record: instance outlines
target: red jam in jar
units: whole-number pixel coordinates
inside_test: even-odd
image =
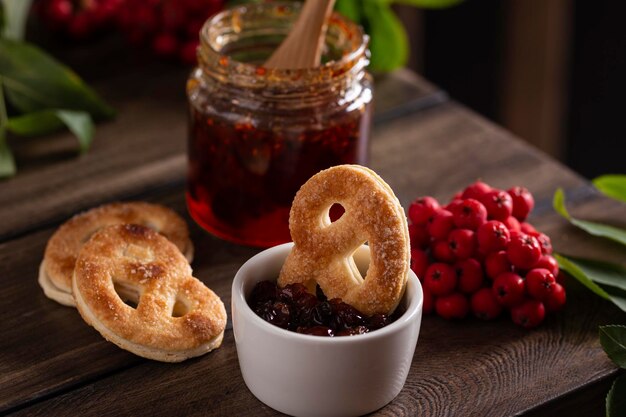
[[[191,215],[199,225],[221,238],[241,244],[266,247],[290,241],[288,218],[291,203],[299,187],[316,173],[330,166],[349,163],[367,164],[372,92],[371,78],[364,69],[368,63],[367,38],[357,26],[334,14],[329,23],[323,65],[316,68],[297,70],[266,69],[260,66],[285,36],[299,11],[298,3],[267,3],[236,8],[222,12],[207,22],[202,30],[198,65],[189,78],[187,88],[190,106],[190,128],[188,148],[189,169],[188,173],[187,204]]]

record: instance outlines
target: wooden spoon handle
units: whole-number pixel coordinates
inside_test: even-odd
[[[264,64],[267,68],[290,69],[295,69],[316,67],[320,65],[322,50],[324,43],[327,24],[326,23],[328,18],[332,12],[335,0],[306,0],[297,19],[287,37]]]

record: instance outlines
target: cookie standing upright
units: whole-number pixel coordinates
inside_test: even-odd
[[[105,227],[118,224],[136,224],[148,227],[163,235],[173,243],[185,256],[190,263],[193,256],[193,245],[190,239],[187,224],[182,218],[169,208],[159,205],[142,202],[128,202],[107,204],[76,215],[59,227],[48,242],[39,271],[39,283],[47,297],[66,306],[74,306],[75,302],[72,293],[72,275],[77,257],[82,247],[94,233]]]
[[[372,170],[358,165],[340,165],[321,171],[308,180],[297,193],[291,209],[289,223],[294,246],[281,270],[278,282],[281,286],[297,282],[305,284],[313,291],[316,282],[329,298],[339,298],[368,315],[379,313],[388,314],[396,308],[405,291],[410,263],[410,244],[407,222],[402,206],[387,183]],[[362,277],[352,258],[353,253],[366,241],[371,249],[371,261],[366,276]],[[342,204],[346,212],[332,224],[328,215],[329,210],[334,203]]]

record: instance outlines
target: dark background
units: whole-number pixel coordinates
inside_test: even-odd
[[[410,66],[446,90],[453,98],[506,127],[588,178],[607,173],[626,173],[626,106],[623,101],[626,91],[626,2],[611,0],[468,0],[450,9],[421,11],[413,9],[401,11],[413,45]]]
[[[525,140],[559,160],[587,178],[609,173],[626,173],[626,106],[623,101],[626,94],[626,1],[618,0],[465,0],[458,5],[442,10],[427,10],[406,6],[398,7],[398,14],[407,28],[412,48],[408,66],[448,92],[451,97],[506,128]],[[95,67],[92,62],[73,59],[72,51],[89,48],[89,44],[76,44],[69,51],[31,21],[30,37],[65,61],[90,82],[98,79],[100,74],[115,71],[122,59],[133,65],[155,58],[126,47],[129,52],[120,59],[121,39],[104,39],[98,44],[99,58],[104,64]]]

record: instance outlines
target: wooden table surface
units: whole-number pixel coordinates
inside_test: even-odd
[[[13,141],[20,171],[17,177],[0,183],[0,279],[5,289],[0,294],[0,414],[31,415],[275,415],[274,411],[256,400],[246,388],[239,369],[230,321],[221,348],[207,355],[178,364],[160,363],[139,358],[107,342],[82,320],[74,308],[63,307],[46,298],[37,284],[37,272],[47,240],[60,223],[78,211],[109,201],[139,199],[162,203],[184,215],[190,224],[196,251],[193,274],[213,289],[229,307],[231,280],[241,264],[259,250],[226,243],[200,230],[187,216],[184,204],[186,105],[183,88],[186,73],[166,66],[118,72],[97,80],[95,86],[119,111],[116,121],[99,125],[93,149],[83,157],[73,157],[74,141],[67,133],[39,140]],[[598,342],[597,326],[624,319],[619,311],[568,281],[568,303],[563,312],[550,316],[537,330],[525,331],[506,318],[486,323],[472,318],[452,323],[433,316],[425,317],[407,384],[396,399],[375,414],[388,416],[417,415],[503,416],[519,414],[548,415],[566,411],[572,415],[604,415],[603,399],[617,371],[604,354]],[[448,99],[445,93],[405,70],[377,80],[375,125],[372,134],[371,167],[390,183],[405,208],[417,195],[431,195],[444,200],[478,177],[499,188],[520,184],[531,189],[538,203],[530,221],[550,236],[559,252],[618,260],[623,254],[616,245],[587,236],[568,225],[551,210],[551,197],[557,186],[566,188],[570,210],[581,217],[607,221],[626,217],[625,208],[596,194],[587,181],[466,108]]]

